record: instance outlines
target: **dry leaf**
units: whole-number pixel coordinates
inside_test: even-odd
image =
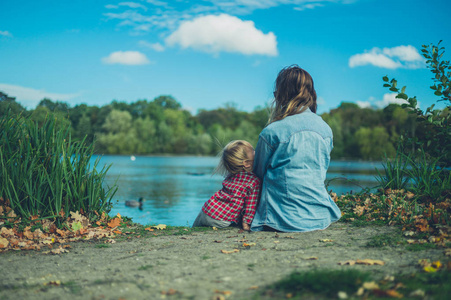
[[[117,218],[113,218],[109,223],[108,221],[108,225],[111,229],[112,228],[116,227],[120,225],[121,219]]]
[[[356,264],[373,265],[384,265],[385,263],[384,261],[378,260],[368,259],[364,259],[362,260],[356,260]]]
[[[321,239],[318,241],[323,242],[333,242],[333,240],[331,239]]]
[[[2,237],[0,237],[0,248],[4,248],[8,247],[9,243],[10,242],[6,239]]]
[[[144,229],[147,231],[153,231],[155,230],[149,227]]]
[[[161,294],[164,295],[175,295],[177,292],[177,290],[171,288],[167,291],[161,291]]]
[[[392,289],[390,290],[385,291],[386,295],[393,298],[403,298],[403,295],[398,292],[395,290]]]
[[[150,226],[153,228],[155,228],[159,230],[163,230],[166,229],[167,225],[163,224],[159,224],[155,226]]]
[[[232,294],[232,292],[230,291],[224,291],[216,290],[213,292],[220,294],[225,295],[227,296]]]
[[[239,252],[239,250],[238,249],[234,249],[230,251],[226,250],[221,250],[222,253],[226,254],[230,254]]]
[[[306,260],[318,260],[318,257],[313,256],[311,257],[303,258]]]
[[[364,282],[362,286],[363,288],[367,290],[371,290],[380,289],[377,283],[373,281],[371,282]]]
[[[111,243],[112,244],[117,242],[113,239],[108,239],[104,242],[107,243]]]
[[[348,260],[346,261],[340,262],[337,264],[342,265],[351,265],[351,266],[355,264],[357,262],[353,260]]]
[[[214,230],[218,230],[218,228],[213,226],[212,229]]]
[[[252,286],[247,289],[252,290],[258,289],[258,286]]]
[[[113,230],[113,233],[118,234],[122,234],[122,232],[118,230]]]
[[[275,244],[276,242],[276,244],[281,242],[279,241],[274,241]]]
[[[451,248],[446,249],[444,250],[444,254],[447,256],[451,256]]]
[[[255,243],[243,243],[243,247],[249,247],[254,246],[257,244]]]

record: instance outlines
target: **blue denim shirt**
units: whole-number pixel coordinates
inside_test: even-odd
[[[324,183],[330,160],[330,153],[333,147],[333,136],[330,127],[317,115],[308,109],[302,113],[288,117],[270,124],[260,134],[254,161],[254,172],[262,181],[262,190],[256,213],[251,226],[251,230],[260,231],[266,225],[280,231],[293,232],[299,232],[323,229],[341,217],[341,212],[328,193]]]

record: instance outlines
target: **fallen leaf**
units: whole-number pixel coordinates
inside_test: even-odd
[[[371,282],[364,282],[362,286],[364,289],[368,290],[372,290],[379,289],[379,287],[377,283],[373,281]]]
[[[113,233],[118,234],[122,234],[122,232],[118,230],[113,230]]]
[[[108,239],[104,242],[107,243],[111,243],[112,244],[117,242],[113,239]]]
[[[214,230],[218,230],[218,228],[213,226],[212,229]]]
[[[348,260],[346,261],[340,262],[337,264],[342,265],[351,265],[351,266],[355,264],[357,262],[354,260]]]
[[[252,290],[258,289],[258,286],[252,286],[247,289]]]
[[[384,261],[378,260],[368,259],[364,259],[362,260],[356,260],[356,264],[373,265],[384,265],[385,263]]]
[[[341,299],[347,299],[348,297],[347,293],[343,291],[339,291],[338,294],[338,298]]]
[[[392,290],[386,290],[385,292],[387,296],[394,298],[403,298],[403,295],[396,291],[397,290],[390,289]]]
[[[161,294],[164,295],[175,295],[177,292],[177,290],[171,288],[167,291],[161,291]]]
[[[116,227],[120,225],[121,219],[117,218],[113,218],[109,223],[108,221],[108,225],[111,229],[112,228]]]
[[[243,247],[249,247],[254,246],[257,244],[255,243],[243,243]]]
[[[318,257],[314,256],[305,258],[303,259],[307,260],[318,260]]]
[[[155,230],[149,227],[144,229],[147,231],[153,231]]]
[[[411,292],[409,296],[412,297],[424,297],[425,295],[425,291],[420,289],[418,289],[416,290],[412,292]]]
[[[0,237],[0,248],[4,248],[8,247],[9,243],[9,241],[7,239]]]
[[[279,241],[274,241],[275,244],[276,242],[276,244],[281,242]]]
[[[167,225],[163,224],[159,224],[155,226],[150,226],[153,228],[155,228],[159,230],[163,230],[166,229]]]
[[[223,241],[219,240],[214,240],[213,242],[217,243],[221,243]]]
[[[215,290],[215,294],[216,293],[228,296],[229,295],[230,295],[233,293],[230,291],[225,290],[227,291],[225,291]]]
[[[236,253],[240,251],[238,249],[234,249],[230,251],[226,250],[221,250],[222,253],[227,254]]]
[[[444,254],[447,256],[451,256],[451,248],[446,249],[444,250]]]
[[[333,240],[331,239],[321,239],[318,241],[323,242],[333,242]]]
[[[60,280],[56,280],[54,281],[50,281],[46,283],[44,283],[44,286],[51,285],[57,286],[61,285],[61,281]]]

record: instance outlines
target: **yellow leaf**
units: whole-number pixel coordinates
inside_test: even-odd
[[[254,246],[257,244],[255,243],[243,243],[243,247],[249,247]]]
[[[218,228],[213,226],[212,229],[214,230],[218,230]]]
[[[379,287],[377,283],[373,281],[371,282],[364,282],[363,284],[363,288],[367,290],[372,290],[379,289]]]
[[[433,273],[437,271],[437,269],[431,266],[425,266],[423,269],[424,271],[429,273]]]
[[[357,262],[353,260],[348,260],[346,261],[340,262],[337,264],[342,265],[351,265],[351,266],[355,264]]]
[[[432,265],[434,268],[439,269],[442,265],[440,261],[436,261],[432,263]]]
[[[167,225],[163,224],[159,224],[155,226],[150,226],[153,228],[155,228],[159,230],[163,230],[166,229]]]
[[[331,239],[321,239],[318,241],[323,242],[333,242],[333,240]]]

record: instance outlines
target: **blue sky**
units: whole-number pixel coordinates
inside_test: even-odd
[[[101,106],[114,100],[132,102],[141,99],[151,100],[160,95],[171,95],[194,114],[200,109],[215,109],[233,101],[240,110],[251,111],[258,106],[263,106],[271,100],[274,81],[279,70],[287,65],[298,64],[311,74],[315,82],[320,113],[336,108],[342,101],[353,102],[363,106],[383,107],[396,99],[382,85],[382,76],[396,77],[401,85],[407,85],[407,95],[417,97],[422,109],[438,100],[428,89],[431,74],[426,68],[420,55],[421,45],[435,43],[441,40],[448,51],[445,56],[449,61],[451,48],[451,1],[445,0],[207,0],[199,1],[171,0],[133,0],[129,1],[103,0],[66,1],[60,0],[15,0],[0,2],[0,89],[28,108],[34,108],[44,97],[66,102],[73,106],[80,103]]]

